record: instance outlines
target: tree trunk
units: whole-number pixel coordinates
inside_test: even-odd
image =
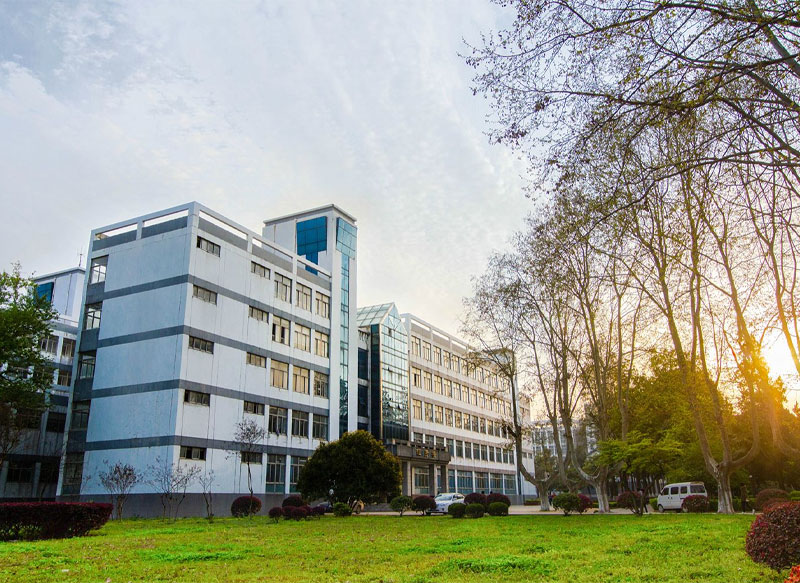
[[[598,502],[598,513],[610,513],[610,508],[608,492],[608,486],[606,478],[598,481],[595,487],[597,492]]]
[[[537,491],[539,495],[540,503],[540,511],[550,511],[551,509],[549,501],[549,497],[548,488],[546,482],[540,481],[536,483]]]
[[[733,498],[730,482],[730,470],[725,467],[718,467],[718,469],[714,476],[717,482],[718,490],[718,513],[723,514],[730,514],[734,513]]]

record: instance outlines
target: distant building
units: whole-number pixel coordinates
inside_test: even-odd
[[[49,300],[59,315],[51,324],[54,332],[42,341],[41,349],[54,365],[53,384],[46,396],[49,407],[44,413],[27,416],[27,424],[20,445],[10,454],[0,470],[0,500],[23,500],[27,499],[50,500],[55,499],[64,436],[69,390],[71,384],[83,282],[85,270],[78,267],[34,278],[38,293]]]

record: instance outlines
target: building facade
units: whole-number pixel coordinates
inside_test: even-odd
[[[92,230],[71,398],[69,404],[68,435],[59,486],[62,498],[97,499],[106,493],[99,478],[115,463],[127,464],[150,476],[160,467],[183,466],[211,479],[217,503],[226,508],[234,497],[248,491],[248,468],[255,493],[278,501],[294,489],[301,467],[319,444],[356,425],[348,412],[354,408],[356,379],[355,328],[355,220],[333,206],[265,223],[262,235],[251,231],[195,202]],[[152,484],[137,484],[128,504],[131,514],[150,515],[162,511]],[[250,420],[265,431],[267,437],[245,452],[235,438],[236,428]],[[202,488],[197,480],[190,487],[181,514],[202,514]]]
[[[53,333],[42,341],[41,350],[53,362],[53,384],[46,396],[48,408],[44,413],[25,417],[27,421],[19,445],[14,449],[0,469],[0,500],[51,500],[55,498],[66,422],[69,391],[71,384],[81,302],[81,293],[85,270],[79,267],[33,278],[38,293],[49,300],[58,315],[51,324]]]

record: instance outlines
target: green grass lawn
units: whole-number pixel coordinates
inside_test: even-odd
[[[110,523],[89,537],[52,541],[0,543],[0,582],[78,582],[179,581],[192,582],[290,581],[411,582],[469,581],[624,582],[652,581],[657,582],[716,581],[730,583],[784,581],[782,576],[749,560],[744,551],[744,537],[753,516],[671,515],[629,516],[518,516],[455,520],[448,517],[391,516],[327,517],[302,523],[288,522],[273,524],[267,519],[218,519],[212,525],[201,519],[187,519],[169,523],[158,520],[134,520]]]

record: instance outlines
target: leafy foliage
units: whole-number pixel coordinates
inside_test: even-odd
[[[333,506],[333,512],[334,516],[339,517],[346,517],[351,515],[352,511],[351,507],[347,504],[342,502],[336,502]]]
[[[473,492],[465,496],[464,503],[468,505],[477,503],[482,504],[485,508],[487,501],[487,499],[485,495],[481,493]]]
[[[448,506],[448,514],[454,518],[463,518],[465,514],[467,506],[463,503],[459,502],[455,502]]]
[[[590,497],[584,494],[580,493],[577,495],[579,500],[579,505],[577,511],[581,514],[592,507],[593,503]]]
[[[768,507],[777,503],[785,502],[790,500],[789,493],[784,490],[778,489],[764,489],[757,494],[754,501],[754,506],[756,510],[766,510]]]
[[[92,530],[101,528],[109,519],[113,508],[111,504],[89,503],[42,502],[27,502],[23,503],[0,503],[0,540],[68,538],[85,535]]]
[[[429,512],[436,509],[436,504],[435,500],[432,496],[424,495],[421,495],[413,497],[411,509],[417,512],[424,513]]]
[[[118,462],[109,471],[100,472],[99,476],[101,484],[108,493],[112,496],[112,500],[115,507],[117,519],[121,519],[123,514],[124,505],[130,492],[134,486],[142,481],[143,477],[138,473],[134,467],[128,464],[122,464]]]
[[[566,517],[573,512],[579,511],[581,504],[579,497],[575,494],[568,492],[563,492],[553,498],[552,504],[555,509],[560,509]]]
[[[487,511],[490,516],[507,516],[508,514],[509,505],[508,505],[501,501],[496,501],[488,504],[488,509]]]
[[[503,502],[506,506],[510,506],[511,502],[508,496],[500,493],[490,493],[486,498],[486,505],[490,504],[494,502]]]
[[[683,512],[696,513],[708,512],[710,505],[709,500],[706,496],[698,495],[691,495],[686,497],[682,503],[682,508]]]
[[[260,499],[250,496],[239,496],[231,503],[231,515],[238,518],[252,516],[260,512],[262,505]]]
[[[320,445],[313,455],[306,463],[299,476],[297,487],[307,499],[329,498],[334,502],[345,502],[351,499],[361,500],[367,502],[393,497],[399,493],[401,478],[399,461],[390,453],[372,435],[365,431],[346,432],[339,440]]]
[[[625,508],[635,512],[640,508],[642,495],[638,492],[634,491],[625,491],[618,495],[616,502],[618,507]]]
[[[746,552],[756,562],[765,564],[774,569],[779,570],[800,563],[800,503],[786,502],[769,508],[755,519],[746,537]]]
[[[797,566],[792,567],[788,576],[783,583],[800,583],[800,565],[795,565]]]
[[[268,512],[268,516],[276,523],[284,516],[284,508],[280,506],[276,506],[271,508]]]
[[[394,511],[399,513],[401,517],[405,511],[411,509],[412,505],[412,500],[410,496],[401,496],[394,497],[390,502],[390,508]]]
[[[480,518],[484,516],[485,510],[484,505],[479,503],[472,503],[466,505],[465,512],[466,517],[471,518]]]
[[[310,513],[310,507],[306,506],[288,506],[284,508],[284,515],[287,519],[291,519],[297,521],[305,520],[309,517]]]
[[[306,506],[306,502],[301,496],[297,495],[291,495],[287,497],[282,501],[282,507],[299,507]]]

